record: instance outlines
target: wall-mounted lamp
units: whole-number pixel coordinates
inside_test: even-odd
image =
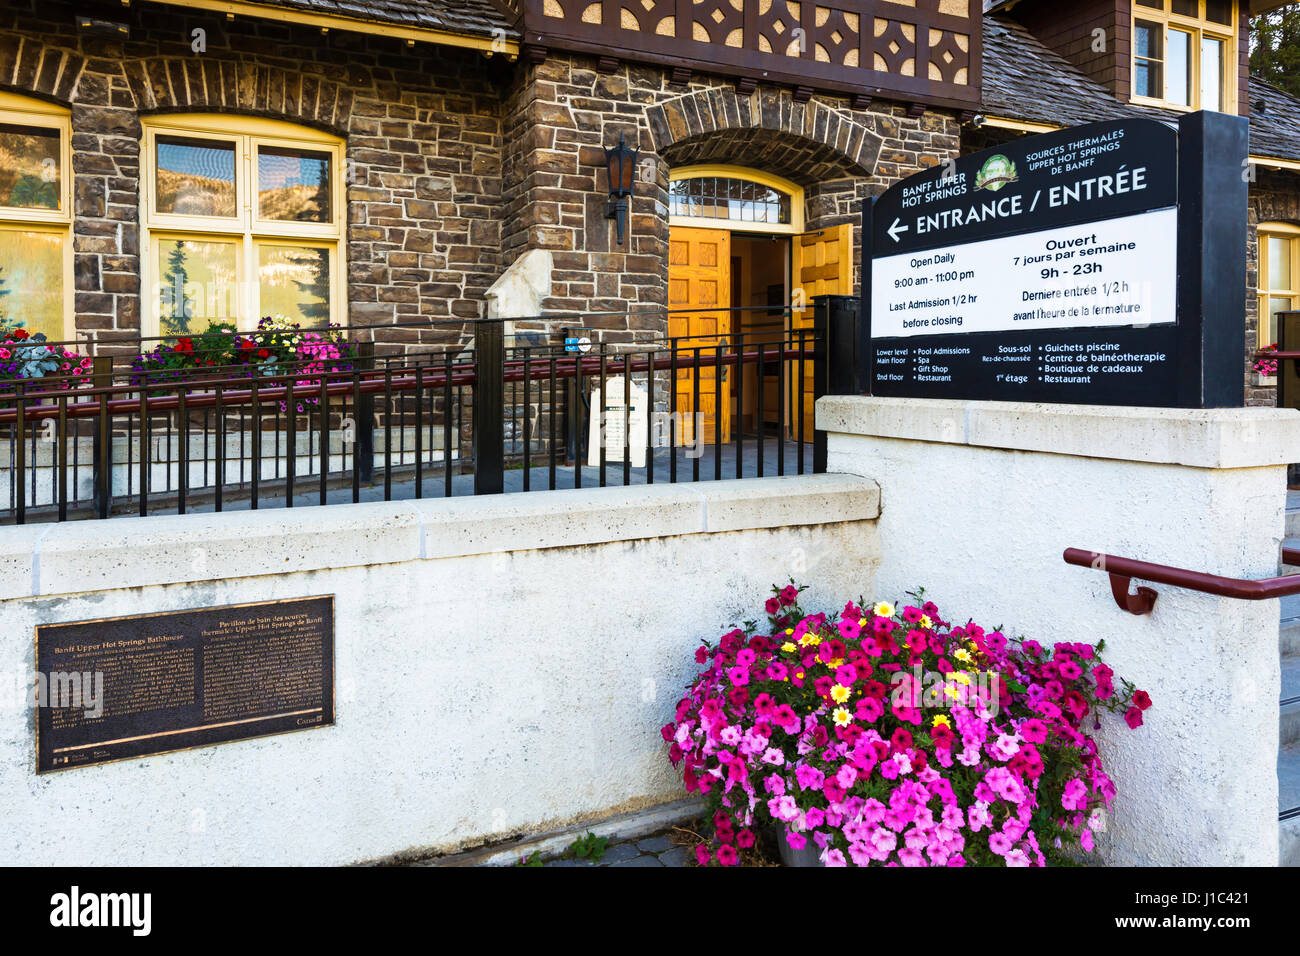
[[[638,150],[628,147],[624,141],[624,136],[620,132],[618,146],[605,149],[610,201],[607,205],[607,218],[616,219],[616,232],[618,245],[623,245],[627,220],[628,206],[628,197],[632,195],[637,163]]]

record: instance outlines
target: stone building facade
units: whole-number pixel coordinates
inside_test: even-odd
[[[1124,99],[1130,7],[1124,3],[1091,3],[1072,20],[1040,0],[1014,5],[958,0],[883,3],[884,14],[931,18],[932,61],[929,88],[920,83],[918,26],[877,25],[875,75],[895,88],[860,90],[823,69],[842,32],[859,20],[813,18],[815,55],[803,61],[823,79],[808,84],[755,80],[747,68],[687,69],[625,50],[612,55],[528,33],[524,6],[477,0],[376,4],[366,24],[343,4],[278,0],[243,5],[236,16],[217,3],[14,1],[0,6],[0,92],[67,109],[71,142],[71,293],[69,329],[127,352],[160,329],[151,315],[145,258],[143,129],[152,118],[196,113],[278,121],[336,136],[343,146],[337,188],[346,190],[336,321],[373,328],[385,349],[468,339],[467,321],[486,315],[495,286],[529,252],[547,253],[545,287],[528,310],[514,309],[515,329],[543,337],[556,327],[582,323],[612,343],[664,336],[669,299],[670,187],[674,168],[743,166],[801,189],[801,226],[811,234],[847,225],[853,230],[849,292],[859,289],[861,203],[913,172],[1024,133],[1119,116],[1171,114]],[[1256,222],[1300,222],[1300,104],[1263,84],[1242,85],[1239,109],[1252,114],[1252,147],[1278,165],[1261,165],[1251,191],[1250,275],[1257,267]],[[621,138],[640,152],[625,241],[619,244],[607,212],[606,149]],[[1272,401],[1272,390],[1251,372],[1245,356],[1251,401]],[[1104,57],[1082,46],[1098,30],[1111,30]],[[1258,335],[1257,298],[1252,288],[1247,303],[1248,339]],[[736,30],[716,34],[731,63],[749,62],[730,44]],[[847,78],[866,67],[856,53],[839,51]],[[1248,6],[1232,5],[1240,30]],[[758,31],[775,29],[768,9]],[[979,99],[963,107],[960,89]],[[713,19],[733,26],[725,10]],[[975,24],[963,41],[961,23]]]
[[[707,76],[676,85],[664,70],[627,64],[603,73],[594,57],[557,56],[525,69],[509,100],[503,184],[503,244],[507,261],[534,247],[552,251],[555,263],[553,294],[544,301],[545,312],[588,313],[587,323],[618,342],[624,333],[662,333],[668,270],[668,182],[673,166],[737,162],[784,177],[805,188],[805,228],[811,231],[846,222],[854,227],[855,247],[860,243],[861,202],[908,175],[957,155],[959,127],[955,117],[936,110],[909,117],[905,106],[886,102],[855,110],[848,99],[817,94],[798,102],[790,90],[760,87],[745,95],[734,84]],[[614,224],[605,217],[605,147],[622,137],[641,151],[626,245],[616,245]]]

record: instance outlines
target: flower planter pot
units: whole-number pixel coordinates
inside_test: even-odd
[[[783,829],[777,829],[775,835],[782,864],[788,867],[818,867],[822,865],[820,858],[821,849],[810,838],[802,850],[796,850],[790,846]]]

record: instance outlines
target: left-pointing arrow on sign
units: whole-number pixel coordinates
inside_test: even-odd
[[[899,240],[899,233],[908,231],[909,227],[905,225],[901,225],[901,220],[896,218],[893,224],[889,227],[887,231],[891,238],[897,243]]]

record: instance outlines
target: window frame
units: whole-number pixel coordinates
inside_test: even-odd
[[[670,170],[669,179],[670,183],[688,179],[715,177],[741,180],[781,191],[790,195],[790,223],[749,222],[734,219],[673,214],[669,216],[669,226],[723,229],[736,232],[789,235],[803,234],[804,228],[804,189],[796,184],[781,177],[746,167],[721,164],[699,164],[676,167]]]
[[[1291,310],[1300,309],[1300,225],[1284,222],[1265,222],[1258,225],[1256,232],[1257,281],[1256,286],[1257,304],[1256,331],[1257,347],[1263,349],[1275,343],[1276,339],[1269,336],[1269,300],[1277,298],[1291,298]],[[1271,238],[1283,239],[1288,242],[1289,248],[1291,279],[1291,288],[1284,290],[1269,289],[1270,267],[1266,241]]]
[[[1140,5],[1130,0],[1130,102],[1183,112],[1193,112],[1202,108],[1202,41],[1208,37],[1222,42],[1224,53],[1220,62],[1222,73],[1219,112],[1234,115],[1238,110],[1238,83],[1237,79],[1240,32],[1240,0],[1232,0],[1231,24],[1219,24],[1206,18],[1206,0],[1197,0],[1198,16],[1194,17],[1173,13],[1171,0],[1162,0],[1162,10]],[[1154,61],[1160,63],[1164,90],[1168,90],[1169,48],[1168,35],[1172,29],[1192,34],[1189,55],[1190,78],[1189,105],[1171,102],[1166,96],[1152,97],[1138,94],[1136,81],[1138,60],[1152,61],[1152,57],[1138,57],[1136,37],[1139,20],[1156,25],[1161,29],[1161,59]]]
[[[198,322],[230,317],[239,330],[250,331],[261,317],[257,249],[266,244],[329,249],[330,295],[328,323],[342,324],[346,313],[346,186],[344,181],[345,143],[341,137],[281,120],[225,114],[161,114],[142,118],[140,198],[142,283],[142,335],[160,335],[158,243],[178,241],[234,241],[237,245],[236,292],[239,314],[232,316],[200,316]],[[197,138],[234,143],[236,217],[214,217],[155,212],[154,205],[157,194],[157,146],[159,137]],[[319,223],[266,219],[259,216],[258,149],[263,146],[328,153],[331,185],[329,222]]]
[[[0,90],[0,124],[57,130],[59,137],[59,168],[58,209],[46,209],[0,206],[0,231],[54,234],[62,237],[62,332],[56,339],[70,343],[76,340],[75,315],[74,242],[72,233],[73,211],[71,125],[71,112],[69,108],[53,103]]]

